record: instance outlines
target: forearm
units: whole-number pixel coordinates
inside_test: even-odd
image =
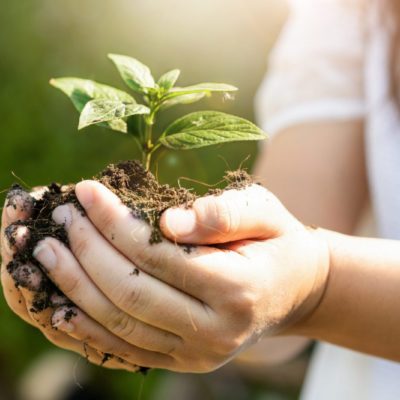
[[[399,361],[400,353],[400,241],[377,239],[358,238],[320,229],[317,233],[327,241],[330,249],[330,272],[325,291],[317,308],[307,319],[293,328],[294,332],[289,332],[333,343],[359,351]]]

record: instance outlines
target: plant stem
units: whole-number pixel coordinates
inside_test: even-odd
[[[150,148],[152,136],[152,130],[153,122],[150,120],[146,120],[145,135],[145,143],[148,149],[149,148]]]
[[[152,132],[154,121],[154,114],[152,111],[149,116],[149,117],[144,119],[146,124],[145,129],[144,135],[143,152],[143,164],[147,172],[148,171],[150,170],[152,151],[152,150],[154,146],[152,142]]]
[[[151,158],[152,154],[151,152],[146,152],[144,156],[144,161],[145,169],[146,171],[150,171]]]

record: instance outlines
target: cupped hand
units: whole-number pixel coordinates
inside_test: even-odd
[[[87,181],[77,184],[76,193],[87,214],[83,216],[71,205],[64,205],[55,210],[53,217],[56,222],[64,225],[68,233],[71,251],[51,238],[39,244],[34,254],[63,293],[82,309],[77,317],[73,316],[67,325],[61,322],[58,327],[74,339],[83,340],[86,327],[80,318],[81,313],[97,323],[96,329],[103,329],[104,335],[96,335],[93,346],[108,348],[108,352],[131,360],[140,365],[179,371],[203,372],[216,369],[265,335],[295,333],[295,327],[311,314],[321,298],[327,279],[329,264],[329,251],[323,239],[295,219],[270,192],[257,185],[241,190],[230,190],[219,196],[210,196],[198,199],[191,209],[171,209],[165,212],[161,221],[163,231],[171,240],[149,245],[150,227],[135,216],[117,197],[98,182]],[[111,339],[116,337],[133,347],[123,354]]]
[[[5,298],[11,309],[26,322],[40,330],[47,339],[59,347],[73,351],[83,356],[92,363],[114,369],[125,369],[131,371],[138,371],[137,366],[121,358],[111,357],[106,350],[118,348],[127,352],[131,353],[132,349],[124,342],[118,338],[114,338],[98,324],[75,307],[71,307],[71,303],[65,296],[54,293],[51,298],[51,305],[43,311],[38,312],[32,303],[37,302],[44,285],[48,282],[48,278],[44,275],[41,269],[32,264],[18,265],[6,268],[12,262],[16,251],[23,249],[29,232],[26,228],[18,224],[18,221],[23,221],[30,217],[34,200],[30,194],[18,188],[9,193],[3,209],[1,225],[1,256],[2,260],[1,273],[1,281]],[[64,323],[68,332],[68,320],[72,316],[78,324],[80,335],[70,335],[57,329],[57,325]],[[40,196],[40,189],[31,195]],[[9,238],[13,239],[11,245]]]

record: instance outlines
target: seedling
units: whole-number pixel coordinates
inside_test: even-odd
[[[117,68],[123,80],[131,90],[142,97],[143,104],[138,104],[132,95],[115,88],[89,80],[70,77],[53,79],[49,82],[68,96],[80,114],[78,130],[93,125],[99,125],[119,132],[131,134],[138,143],[142,154],[142,163],[146,170],[151,170],[152,156],[163,146],[170,149],[183,150],[198,148],[228,142],[266,139],[266,134],[254,124],[249,121],[239,117],[216,111],[199,111],[188,114],[176,120],[162,132],[155,133],[154,129],[156,124],[158,113],[177,105],[194,103],[215,92],[226,94],[238,90],[234,86],[221,83],[202,83],[185,87],[179,87],[175,86],[180,74],[178,69],[171,70],[155,81],[148,67],[135,59],[124,55],[109,54],[108,56]]]
[[[137,94],[142,96],[142,104],[137,103],[132,95],[118,89],[89,80],[74,78],[60,78],[51,80],[51,84],[65,93],[80,113],[79,130],[91,125],[100,125],[127,134],[131,134],[138,143],[142,153],[142,165],[135,161],[127,161],[109,165],[94,178],[119,197],[122,203],[131,210],[133,216],[147,222],[151,228],[149,244],[154,244],[164,240],[159,225],[160,218],[163,212],[170,207],[183,206],[190,207],[198,196],[190,190],[182,187],[178,188],[160,184],[150,172],[152,157],[162,146],[171,149],[181,150],[197,148],[227,142],[247,140],[260,140],[266,138],[265,133],[252,123],[239,117],[215,111],[201,111],[188,114],[178,119],[161,132],[153,132],[158,113],[176,105],[193,103],[215,92],[228,93],[236,91],[235,86],[219,83],[203,83],[186,87],[176,87],[175,84],[180,74],[180,70],[172,70],[161,76],[156,83],[149,68],[135,59],[120,55],[109,55],[110,59],[114,62],[126,84]],[[75,193],[75,184],[63,186],[53,183],[45,189],[40,199],[33,199],[16,184],[11,188],[6,207],[15,207],[13,200],[16,195],[30,200],[26,203],[32,206],[29,218],[13,225],[6,232],[12,244],[16,226],[25,226],[29,232],[24,248],[16,253],[13,260],[7,265],[7,269],[17,285],[27,288],[36,280],[29,275],[35,271],[29,267],[42,268],[44,274],[40,281],[40,288],[33,289],[30,311],[38,313],[46,309],[60,307],[54,299],[60,298],[61,292],[46,275],[47,271],[39,265],[32,253],[37,244],[47,237],[52,237],[69,246],[68,234],[64,225],[57,224],[52,218],[53,212],[58,206],[68,203],[75,205],[79,210],[83,211]],[[252,181],[245,171],[235,171],[226,177],[227,189],[240,188]],[[103,357],[103,363],[112,358],[118,361],[118,357],[105,353]],[[189,253],[192,247],[186,246],[183,250]],[[144,372],[145,368],[137,366],[137,370]]]

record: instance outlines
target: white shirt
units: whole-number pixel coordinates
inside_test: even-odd
[[[389,69],[390,23],[380,9],[385,0],[292,0],[289,19],[269,60],[269,70],[259,90],[256,101],[256,109],[259,121],[265,130],[273,134],[291,125],[318,120],[340,120],[364,118],[366,125],[366,159],[371,197],[379,235],[386,238],[400,239],[400,114],[397,106],[389,95],[390,81],[388,73]],[[345,400],[349,399],[376,400],[400,400],[400,364],[366,355],[321,342],[317,347],[310,366],[301,399],[306,400]]]

